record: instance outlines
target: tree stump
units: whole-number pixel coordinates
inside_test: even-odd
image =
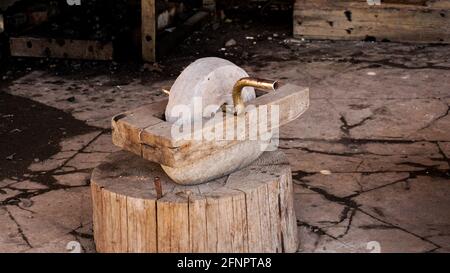
[[[178,185],[171,181],[158,164],[150,162],[128,152],[120,151],[112,154],[94,170],[91,180],[91,186],[93,202],[93,218],[95,243],[98,252],[271,252],[296,252],[298,243],[296,220],[293,204],[293,190],[290,166],[284,154],[280,151],[266,152],[251,165],[227,176],[204,184],[189,186]],[[162,188],[162,196],[158,198],[153,180],[159,176]]]

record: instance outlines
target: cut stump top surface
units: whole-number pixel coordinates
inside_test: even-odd
[[[199,185],[192,185],[186,186],[177,184],[170,179],[161,168],[159,164],[151,162],[128,152],[122,151],[111,154],[102,164],[100,164],[93,172],[91,181],[105,190],[129,197],[143,199],[157,199],[154,181],[154,177],[160,177],[162,188],[162,197],[157,201],[171,200],[180,199],[180,201],[185,200],[188,195],[192,198],[213,197],[225,192],[232,195],[234,191],[237,195],[248,189],[257,188],[261,184],[277,180],[282,176],[291,175],[289,163],[285,155],[280,151],[266,152],[259,158],[249,166],[224,177]]]

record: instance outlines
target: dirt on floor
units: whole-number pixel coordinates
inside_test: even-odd
[[[47,159],[60,151],[59,143],[65,138],[69,138],[74,136],[91,132],[98,128],[87,125],[82,121],[77,120],[68,113],[26,98],[11,95],[4,92],[0,92],[0,159],[0,180],[7,178],[19,181],[34,174],[27,169],[33,162],[36,163]],[[3,200],[0,204],[13,204],[19,202],[21,198],[29,198],[33,196],[33,193],[27,193]],[[49,176],[35,174],[35,179],[48,186],[52,186],[54,180]]]

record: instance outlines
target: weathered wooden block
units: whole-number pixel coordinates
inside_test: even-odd
[[[330,0],[296,0],[294,8],[294,37],[313,39],[358,40],[409,42],[440,43],[450,43],[450,0],[344,0],[340,1]]]
[[[205,121],[199,131],[187,132],[193,136],[188,140],[184,135],[173,136],[171,132],[173,124],[163,118],[167,100],[163,100],[129,111],[119,114],[112,118],[112,138],[115,145],[125,150],[129,151],[150,161],[171,167],[180,167],[207,157],[211,155],[211,151],[217,152],[221,149],[242,143],[237,136],[235,140],[217,141],[197,140],[192,134],[197,133],[205,135],[217,128],[230,128],[226,124],[244,123],[247,127],[255,125],[250,123],[249,112],[238,116],[226,115],[222,121],[225,125],[220,124],[209,124]],[[275,105],[279,107],[279,123],[270,124],[265,130],[272,130],[277,126],[281,126],[297,118],[306,111],[309,106],[309,89],[291,84],[285,84],[275,91],[266,93],[247,103],[257,108],[266,105],[270,107]],[[244,135],[243,139],[248,139],[248,135]],[[248,134],[248,129],[243,133]],[[260,134],[265,132],[259,130]]]
[[[163,114],[167,101],[149,105],[115,116],[112,120],[113,136],[113,143],[123,149],[134,153],[150,161],[159,163],[169,176],[176,182],[180,184],[199,184],[231,173],[248,165],[262,154],[271,143],[271,139],[278,127],[297,118],[306,111],[309,105],[309,93],[308,88],[287,84],[274,91],[268,93],[248,102],[249,108],[247,112],[238,115],[226,114],[220,111],[216,113],[214,118],[198,118],[202,123],[188,124],[190,128],[180,130],[180,126],[165,120]]]

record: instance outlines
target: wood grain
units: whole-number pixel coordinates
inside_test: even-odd
[[[98,252],[147,252],[151,253],[162,252],[231,252],[235,253],[248,252],[295,252],[298,244],[295,216],[292,200],[292,184],[289,164],[284,154],[280,151],[266,152],[251,165],[228,176],[204,184],[192,186],[181,186],[174,183],[165,175],[158,164],[149,162],[129,152],[120,151],[110,155],[105,162],[94,169],[91,180],[91,189],[93,201],[94,238]],[[158,200],[152,180],[156,176],[160,177],[164,195]]]
[[[110,42],[103,42],[92,40],[55,39],[32,37],[10,37],[10,48],[12,56],[21,57],[50,57],[55,58],[95,60],[113,60],[113,44]]]
[[[141,19],[142,53],[142,57],[144,61],[151,62],[156,62],[156,32],[157,28],[156,15],[156,9],[155,0],[141,0]]]
[[[381,41],[410,42],[439,43],[450,43],[450,1],[446,0],[429,1],[423,0],[399,0],[381,1],[381,5],[370,5],[364,0],[347,0],[343,1],[325,0],[296,0],[294,11],[294,36],[299,38],[349,40],[360,40],[367,39]]]
[[[200,140],[195,139],[192,132],[186,133],[192,135],[190,139],[183,139],[183,136],[172,136],[172,130],[173,124],[162,119],[167,100],[157,102],[117,115],[112,119],[113,137],[113,143],[123,149],[129,151],[150,161],[171,167],[180,167],[210,156],[212,151],[236,145],[249,138],[249,130],[247,129],[239,135],[235,135],[234,139],[225,141],[204,139]],[[269,109],[275,106],[279,107],[279,123],[273,123],[268,119],[268,127],[258,131],[258,136],[294,120],[304,113],[309,108],[309,89],[291,84],[285,84],[275,91],[263,95],[248,103],[253,105],[257,108],[265,106]],[[204,122],[200,133],[203,136],[219,130],[218,128],[234,128],[234,124],[245,124],[245,128],[258,125],[253,124],[255,120],[250,118],[251,112],[239,116],[227,115],[219,122]]]

